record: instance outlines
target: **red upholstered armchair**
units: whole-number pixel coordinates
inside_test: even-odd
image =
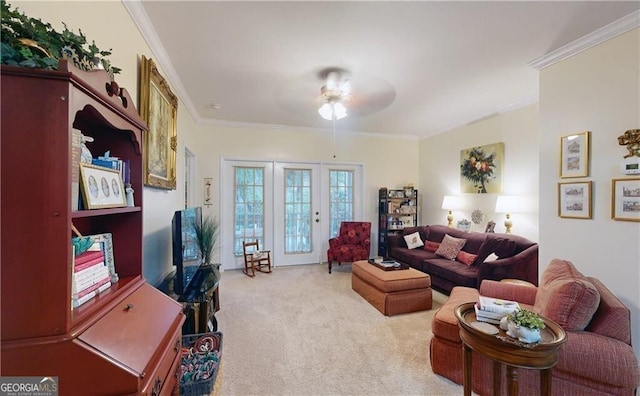
[[[343,262],[352,262],[360,260],[368,260],[370,251],[370,238],[371,222],[342,222],[340,227],[339,236],[329,239],[329,248],[327,252],[329,274],[332,269],[332,261],[337,261],[339,266]]]

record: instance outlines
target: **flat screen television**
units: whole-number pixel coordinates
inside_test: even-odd
[[[202,225],[202,212],[201,207],[193,207],[180,210],[175,212],[172,219],[172,241],[173,263],[176,267],[176,275],[174,279],[174,292],[179,295],[182,295],[190,282],[201,263],[201,257],[195,233],[194,224]]]

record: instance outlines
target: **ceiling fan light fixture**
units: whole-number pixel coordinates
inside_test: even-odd
[[[342,103],[338,102],[327,102],[322,105],[318,111],[322,118],[328,120],[332,120],[335,118],[337,120],[341,119],[347,116],[346,107]]]

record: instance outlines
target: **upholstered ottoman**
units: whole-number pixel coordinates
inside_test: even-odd
[[[404,270],[385,271],[365,261],[357,261],[352,264],[352,289],[358,293],[366,300],[386,316],[419,311],[432,309],[432,299],[431,280],[429,275],[411,268]]]

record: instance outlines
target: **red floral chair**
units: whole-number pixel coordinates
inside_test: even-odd
[[[371,222],[342,222],[340,227],[339,236],[329,239],[329,248],[327,252],[329,274],[331,273],[333,261],[337,261],[339,266],[343,262],[352,262],[360,260],[368,260],[370,251],[370,244]]]

